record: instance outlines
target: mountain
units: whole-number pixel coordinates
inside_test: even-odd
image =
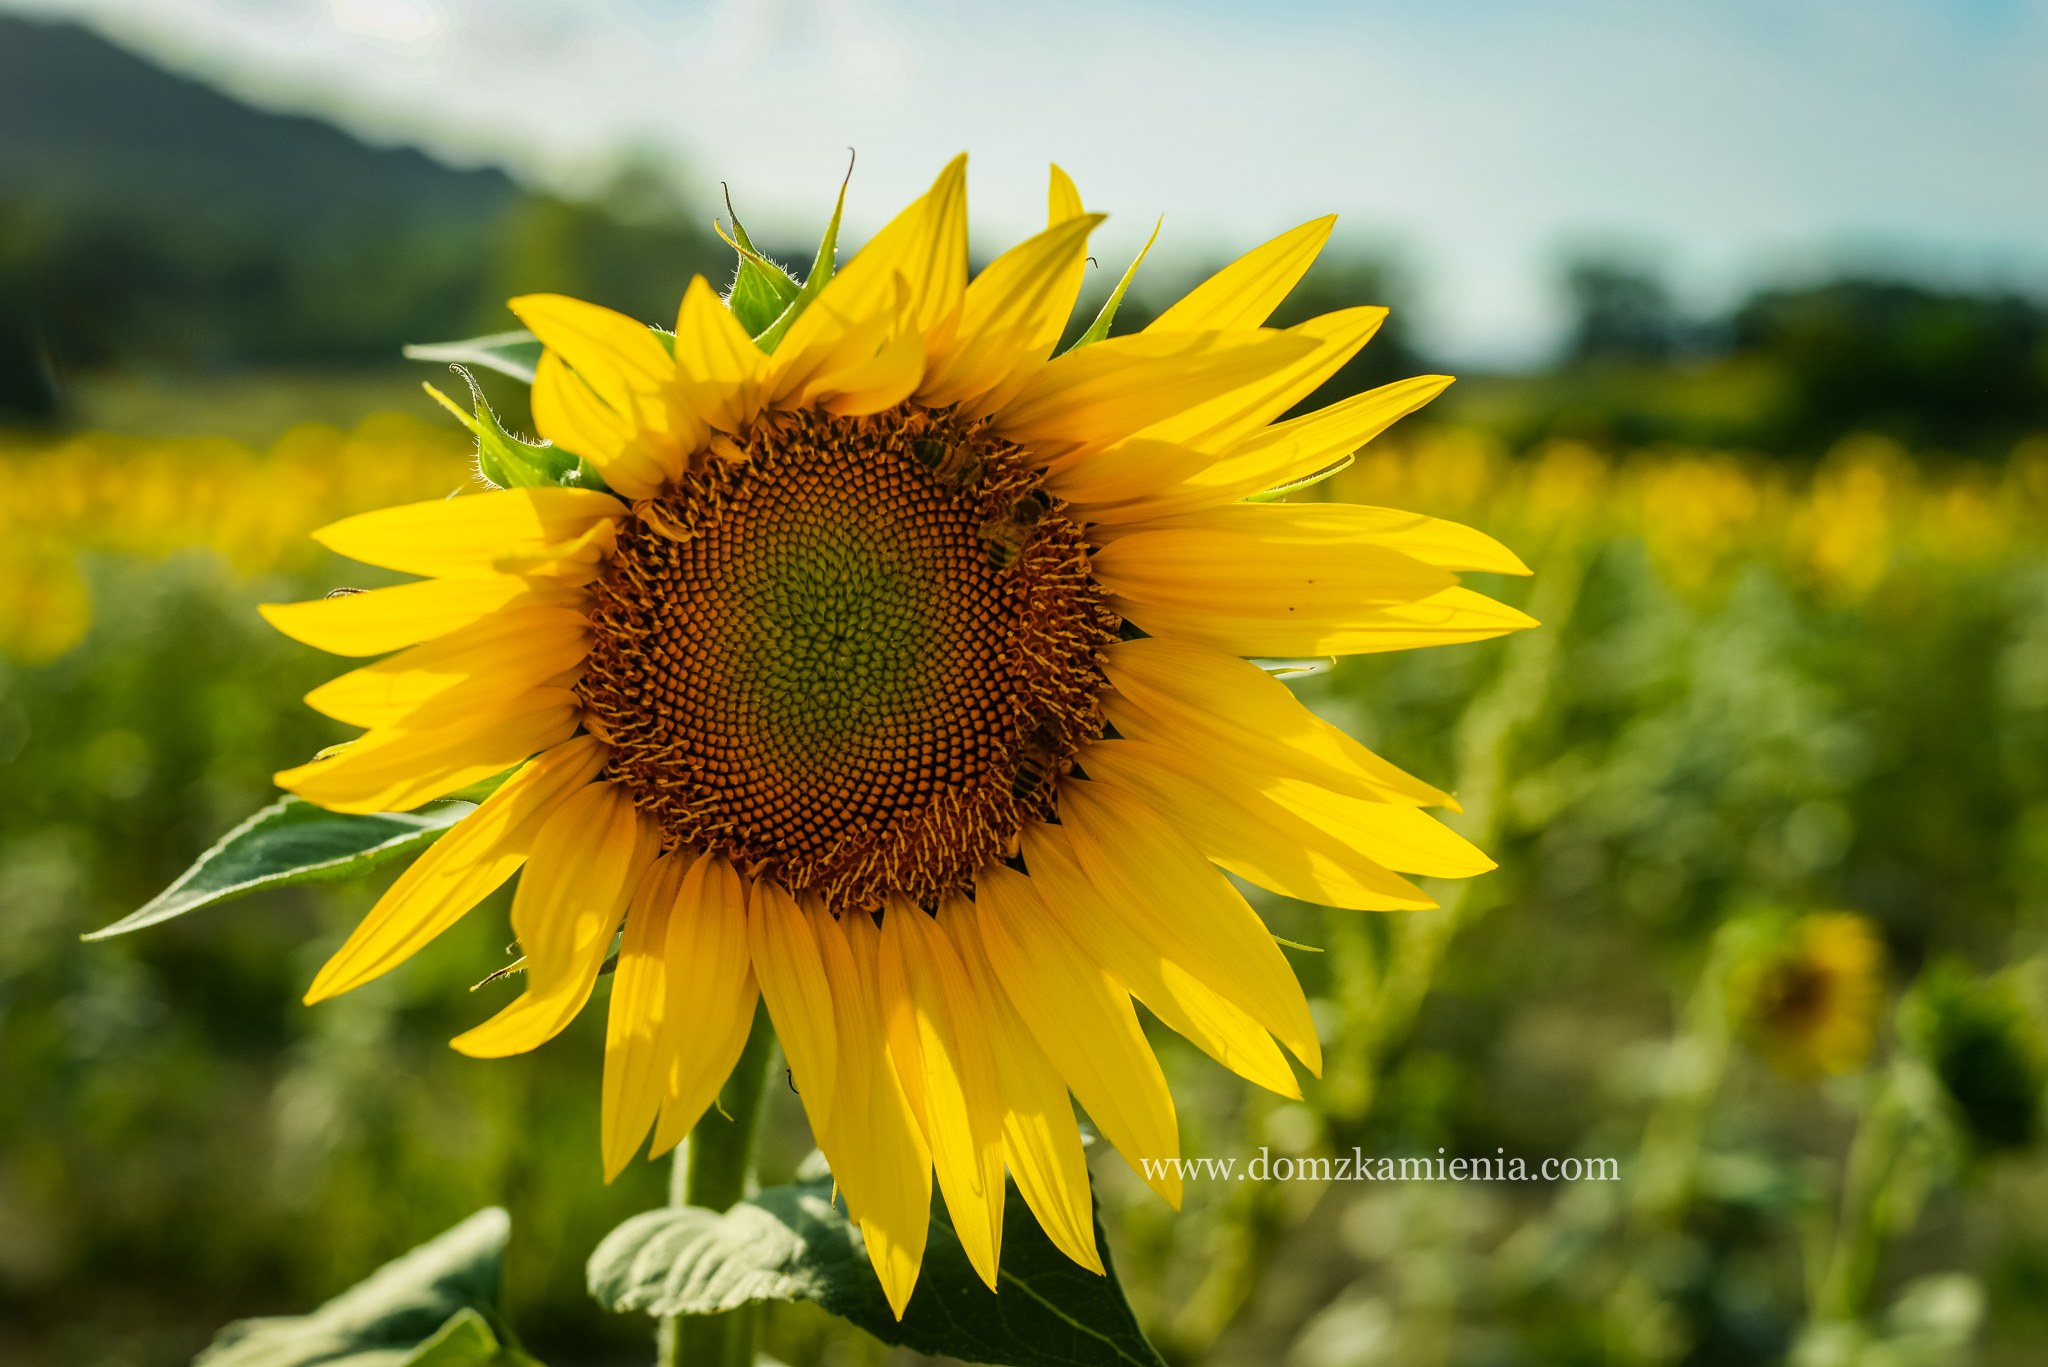
[[[76,26],[0,16],[0,421],[61,418],[61,376],[135,364],[165,370],[382,365],[395,362],[401,344],[511,327],[502,300],[530,290],[566,291],[654,320],[670,316],[692,272],[729,272],[731,259],[667,185],[637,184],[628,216],[522,188],[500,170],[451,168],[414,149],[373,146],[321,120],[260,110]],[[669,217],[649,219],[649,203],[670,204]]]
[[[257,110],[198,81],[172,73],[84,28],[0,15],[0,197],[36,200],[47,209],[120,211],[195,217],[206,221],[263,222],[302,231],[347,230],[397,219],[456,220],[495,217],[519,197],[518,187],[501,171],[453,169],[412,148],[374,147],[319,119]]]

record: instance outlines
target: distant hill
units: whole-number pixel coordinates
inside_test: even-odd
[[[395,218],[489,219],[503,212],[519,195],[518,187],[501,171],[453,169],[414,149],[373,147],[318,119],[258,110],[192,79],[174,74],[82,27],[0,16],[0,196],[35,199],[48,207],[172,213],[206,220],[263,221],[310,232],[345,231]]]
[[[502,300],[525,290],[567,290],[655,320],[671,314],[691,273],[728,271],[730,259],[707,231],[674,221],[648,223],[641,192],[630,224],[597,205],[574,203],[526,190],[499,170],[451,168],[414,149],[373,146],[321,120],[259,110],[200,82],[174,74],[82,27],[0,16],[0,421],[60,419],[64,374],[132,364],[171,370],[393,364],[401,344],[509,327]]]

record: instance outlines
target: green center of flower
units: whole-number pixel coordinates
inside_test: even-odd
[[[1015,449],[943,417],[908,407],[865,419],[783,414],[757,425],[738,460],[709,457],[673,488],[642,504],[595,590],[596,642],[580,686],[592,730],[612,745],[611,771],[674,844],[715,847],[746,868],[846,905],[869,906],[895,891],[923,900],[966,885],[976,868],[1011,851],[1024,820],[1051,815],[1056,783],[1080,747],[1100,734],[1101,653],[1119,624],[1090,577],[1081,532],[1042,491]]]

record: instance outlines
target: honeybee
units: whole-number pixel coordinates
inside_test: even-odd
[[[1057,718],[1046,718],[1039,722],[1027,740],[1011,785],[1012,798],[1021,803],[1030,801],[1039,791],[1047,780],[1056,776],[1056,767],[1064,763],[1065,739],[1064,730]]]
[[[913,440],[910,445],[911,456],[914,462],[942,485],[950,489],[960,490],[978,486],[985,472],[984,463],[969,445],[948,443],[938,439],[926,437]]]
[[[988,561],[995,569],[1007,568],[1018,559],[1036,527],[1050,509],[1050,499],[1040,490],[1032,489],[1005,511],[985,520],[978,529],[978,536],[985,542]]]

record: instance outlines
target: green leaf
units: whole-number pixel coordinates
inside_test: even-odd
[[[216,903],[267,888],[314,881],[334,881],[360,876],[387,862],[421,850],[475,808],[473,803],[452,800],[432,803],[414,812],[357,815],[332,812],[290,795],[261,810],[229,832],[162,893],[131,915],[82,937],[87,940],[104,939],[142,929]]]
[[[500,488],[537,487],[577,482],[578,458],[547,443],[530,444],[512,436],[500,423],[469,371],[460,364],[450,366],[469,386],[473,411],[467,412],[433,385],[422,383],[427,393],[460,421],[477,440],[476,459],[478,471],[490,484]]]
[[[525,330],[516,330],[451,342],[405,345],[401,352],[407,359],[469,365],[497,371],[531,385],[543,346],[534,334]]]
[[[397,1260],[308,1315],[244,1320],[227,1326],[196,1360],[193,1367],[474,1367],[531,1365],[502,1321],[498,1307],[503,1255],[509,1232],[509,1218],[503,1209],[488,1208]]]
[[[1090,325],[1067,350],[1072,351],[1106,338],[1115,316],[1140,266],[1155,242],[1163,223],[1163,216],[1155,222],[1154,230],[1144,246],[1126,270]]]
[[[850,163],[833,212],[822,237],[811,267],[798,294],[764,331],[754,335],[753,340],[766,353],[772,354],[790,328],[828,284],[836,269],[836,242],[842,219],[846,189],[853,171]]]
[[[726,300],[731,311],[751,338],[762,334],[800,295],[802,287],[784,268],[758,252],[733,208],[728,188],[726,195],[726,207],[731,220],[732,236],[726,239],[738,256],[735,278]]]
[[[1098,1219],[1096,1237],[1110,1271],[1103,1277],[1077,1266],[1051,1244],[1013,1186],[1007,1194],[998,1294],[990,1292],[974,1272],[940,1205],[936,1203],[922,1272],[902,1322],[893,1318],[857,1230],[834,1200],[829,1179],[771,1188],[721,1214],[698,1208],[667,1208],[638,1215],[609,1234],[589,1260],[590,1293],[608,1309],[664,1315],[717,1313],[754,1300],[805,1300],[849,1321],[884,1342],[927,1354],[1021,1367],[1163,1367],[1161,1358],[1143,1337],[1115,1276]]]

